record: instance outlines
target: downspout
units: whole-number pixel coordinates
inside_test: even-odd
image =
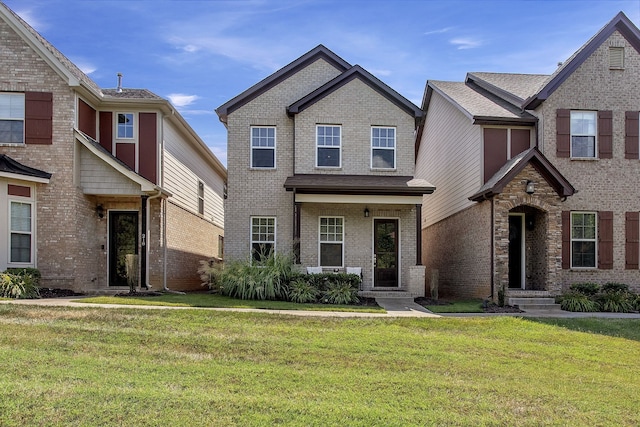
[[[489,200],[491,200],[491,216],[490,214],[491,222],[491,235],[490,239],[491,251],[491,266],[490,273],[491,277],[490,282],[491,289],[490,296],[490,300],[493,301],[494,299],[494,286],[495,282],[494,278],[495,266],[495,217],[494,213],[495,205],[494,207],[495,198],[493,197]]]
[[[142,254],[140,256],[140,285],[142,289],[148,289],[147,278],[147,259],[148,255],[147,246],[147,240],[148,208],[147,210],[149,196],[145,194],[141,196],[141,208],[142,228],[141,241],[140,245]]]

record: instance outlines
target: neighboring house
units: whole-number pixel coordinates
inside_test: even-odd
[[[226,249],[227,259],[256,260],[272,251],[291,255],[301,267],[314,267],[316,271],[362,271],[364,291],[403,290],[419,295],[424,294],[424,268],[421,264],[419,233],[422,196],[435,190],[427,181],[414,179],[414,134],[421,110],[361,67],[351,65],[325,47],[320,45],[224,104],[216,110],[228,130],[228,196],[225,215]]]
[[[496,298],[503,287],[508,295],[556,295],[575,282],[623,282],[637,289],[640,283],[638,214],[640,210],[640,191],[637,183],[640,170],[638,141],[640,101],[640,31],[621,12],[551,75],[469,73],[464,83],[428,81],[424,98],[425,118],[419,130],[416,176],[434,183],[439,191],[425,201],[423,213],[423,254],[427,269],[427,278],[438,277],[440,296]]]
[[[64,288],[90,293],[127,290],[127,277],[132,278],[141,287],[184,289],[199,288],[198,260],[221,256],[224,217],[223,194],[227,171],[169,102],[144,89],[102,89],[12,11],[0,3],[0,172],[0,271],[12,267],[35,267],[41,271],[43,287]],[[127,257],[131,269],[127,276]]]

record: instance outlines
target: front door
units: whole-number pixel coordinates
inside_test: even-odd
[[[513,288],[524,289],[525,280],[524,279],[524,245],[525,241],[524,236],[524,224],[525,214],[509,214],[509,288]]]
[[[109,286],[128,286],[127,280],[128,276],[135,274],[137,280],[138,229],[138,212],[109,211]],[[127,267],[129,267],[129,275],[127,272]]]
[[[374,287],[398,287],[398,219],[374,219]]]

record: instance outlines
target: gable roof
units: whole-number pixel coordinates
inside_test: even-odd
[[[314,104],[353,80],[358,79],[373,89],[394,104],[416,119],[422,116],[422,110],[359,65],[355,65],[330,81],[289,106],[287,109],[288,116],[292,116],[303,111]]]
[[[0,154],[0,176],[17,179],[23,179],[28,181],[48,183],[52,175],[52,174],[38,169],[32,168],[21,163],[4,154]]]
[[[352,66],[346,61],[321,44],[313,49],[238,95],[219,107],[215,110],[218,115],[221,122],[226,123],[228,115],[278,84],[305,67],[319,59],[323,59],[333,66],[342,73]]]
[[[640,31],[627,17],[623,12],[619,12],[615,17],[588,41],[555,71],[541,89],[524,101],[521,105],[523,109],[534,109],[550,96],[562,83],[616,31],[619,31],[634,49],[640,53]]]
[[[467,74],[465,81],[469,84],[474,84],[484,89],[510,103],[516,106],[521,106],[524,100],[536,94],[546,83],[550,76],[541,74],[526,74],[504,73],[478,72],[471,72]]]
[[[511,159],[482,186],[479,191],[472,195],[469,200],[478,202],[492,197],[501,193],[506,185],[514,179],[516,175],[522,171],[527,164],[531,164],[555,190],[560,197],[567,197],[573,195],[576,191],[566,178],[562,175],[535,146],[523,152]]]

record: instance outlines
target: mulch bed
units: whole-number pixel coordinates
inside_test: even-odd
[[[483,308],[484,313],[522,313],[523,311],[516,307],[506,305],[502,307],[494,303],[487,303]],[[452,303],[445,300],[433,300],[429,298],[420,297],[415,299],[416,303],[423,306],[436,305],[440,306],[451,305]]]
[[[51,288],[39,288],[39,292],[40,298],[58,298],[74,296],[81,296],[85,294],[75,292],[71,290],[67,289]]]

